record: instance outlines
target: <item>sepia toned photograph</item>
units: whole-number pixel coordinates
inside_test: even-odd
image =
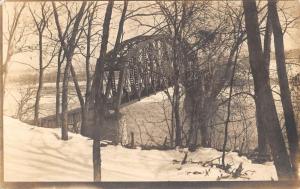
[[[200,183],[206,181],[218,182],[229,181],[253,181],[298,183],[300,176],[300,160],[299,145],[300,121],[300,1],[253,0],[217,1],[205,0],[195,1],[14,1],[1,1],[1,84],[1,130],[1,182],[167,182],[172,181]]]

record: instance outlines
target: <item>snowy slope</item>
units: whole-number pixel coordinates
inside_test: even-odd
[[[4,117],[4,161],[5,181],[92,181],[93,177],[92,166],[92,141],[82,136],[70,133],[70,140],[66,141],[59,140],[60,133],[60,129],[50,129],[31,126],[9,117]],[[160,151],[156,150],[127,149],[120,146],[108,146],[102,148],[102,181],[176,181],[180,180],[187,181],[191,180],[198,181],[217,180],[218,176],[227,174],[214,167],[204,167],[198,164],[190,163],[197,161],[208,161],[220,156],[222,153],[210,148],[203,148],[199,149],[195,152],[188,154],[187,163],[183,166],[177,163],[173,163],[173,160],[182,160],[184,156],[183,151],[179,150]],[[251,161],[244,157],[240,157],[235,153],[229,153],[226,157],[226,161],[236,167],[243,161],[243,167],[248,174],[247,177],[252,180],[266,180],[277,179],[275,168],[271,162],[263,165],[259,164],[252,164]],[[241,178],[237,179],[229,178],[226,180],[247,180],[247,178]]]

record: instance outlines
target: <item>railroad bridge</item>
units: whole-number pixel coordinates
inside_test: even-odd
[[[153,36],[140,36],[129,39],[121,43],[118,49],[114,49],[108,52],[105,58],[105,64],[104,89],[103,93],[106,97],[107,104],[106,104],[108,115],[101,131],[102,139],[110,140],[117,142],[119,129],[119,124],[115,114],[116,110],[163,90],[171,86],[173,81],[173,68],[171,47],[172,41],[168,38],[162,35],[155,35]],[[199,76],[197,66],[197,64],[194,64],[197,56],[188,46],[187,42],[182,43],[180,51],[186,51],[187,56],[185,56],[184,63],[185,74],[181,80],[188,81],[195,80]],[[81,109],[77,108],[69,111],[68,116],[69,130],[77,132],[81,122]],[[55,114],[50,116],[44,117],[39,120],[39,126],[55,128],[56,127],[56,118]],[[89,108],[87,122],[88,136],[91,136],[93,129],[93,117],[94,112],[92,107]]]

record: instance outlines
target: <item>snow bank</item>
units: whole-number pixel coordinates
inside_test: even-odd
[[[67,141],[59,140],[60,136],[60,129],[50,129],[31,126],[14,119],[8,117],[4,117],[4,160],[5,180],[8,181],[90,181],[92,178],[92,164],[91,141],[78,135],[76,135],[69,133],[71,139]]]
[[[70,140],[66,141],[60,141],[60,129],[50,129],[31,126],[9,117],[4,117],[4,163],[5,181],[93,181],[92,156],[92,140],[76,134],[69,133]],[[102,148],[102,177],[103,181],[205,181],[216,181],[219,176],[227,174],[215,167],[203,167],[201,164],[191,163],[199,161],[205,162],[220,156],[222,153],[210,148],[201,148],[194,152],[188,154],[187,162],[184,166],[174,162],[174,160],[181,161],[184,156],[184,152],[180,150],[170,150],[166,151],[133,149],[127,149],[120,146],[108,146]],[[247,177],[251,180],[266,180],[277,179],[275,168],[272,163],[263,164],[252,164],[251,161],[244,157],[239,157],[236,153],[230,152],[226,157],[226,162],[230,164],[235,168],[242,162],[244,171],[247,171]],[[247,180],[247,178],[228,178],[225,180]]]

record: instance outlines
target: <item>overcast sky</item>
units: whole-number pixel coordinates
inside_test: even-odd
[[[290,29],[284,38],[285,42],[285,49],[288,50],[295,49],[300,47],[300,30],[295,28],[294,29]],[[144,32],[146,28],[140,28],[136,27],[137,23],[132,21],[126,21],[124,31],[125,31],[124,38],[125,39],[131,38]],[[14,57],[14,60],[18,60],[28,62],[33,65],[37,67],[38,59],[37,52],[27,55],[21,54]],[[116,29],[119,21],[120,15],[120,11],[114,11],[112,16],[112,20],[110,38],[110,40],[113,44],[116,34]],[[25,71],[25,70],[32,71],[32,69],[26,66],[20,64],[14,63],[9,67],[9,74],[18,74]],[[294,0],[287,3],[289,7],[291,7],[289,14],[294,15],[300,16],[300,0]],[[12,11],[11,7],[15,4],[11,2],[5,3],[3,14],[4,12],[3,29],[7,28],[7,12],[8,14]],[[28,10],[25,10],[23,16],[21,20],[22,23],[26,23],[31,17]],[[139,2],[129,2],[129,8],[145,5],[147,2],[137,1]],[[105,10],[105,6],[103,6],[103,11],[100,11],[100,17],[103,17]],[[154,22],[150,18],[149,20],[145,20],[145,22]],[[33,8],[35,3],[31,2],[30,4]],[[115,4],[122,4],[122,1]],[[300,19],[298,22],[300,26]],[[111,44],[109,48],[112,48]],[[34,41],[35,39],[30,40]]]

